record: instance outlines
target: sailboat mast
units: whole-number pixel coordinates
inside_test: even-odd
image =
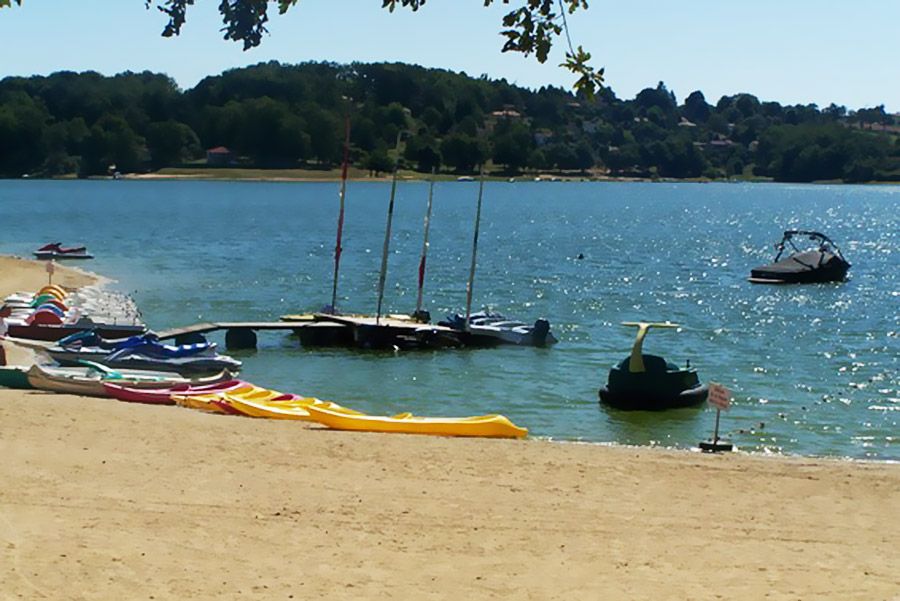
[[[474,232],[472,256],[469,279],[467,283],[467,294],[466,309],[465,328],[468,332],[471,313],[472,297],[477,255],[477,250],[480,227],[480,222],[484,184],[484,169],[482,164],[480,172],[480,179]]]
[[[342,233],[344,220],[345,208],[346,185],[348,173],[350,136],[350,118],[348,113],[345,117],[345,138],[344,142],[342,170],[340,193],[340,202],[334,258],[333,290],[330,308],[331,314],[337,314],[337,309],[336,302],[340,260],[342,252]]]
[[[399,163],[399,148],[402,134],[402,130],[398,133],[396,146],[397,150],[397,155],[392,177],[392,184],[388,209],[382,258],[378,289],[378,298],[376,316],[376,325],[380,324],[382,306],[385,282],[386,278],[391,231],[395,200]]]
[[[418,271],[418,290],[416,310],[415,315],[418,316],[421,312],[423,300],[424,278],[426,266],[427,253],[429,246],[429,240],[430,220],[432,212],[432,208],[434,181],[435,170],[432,168],[432,174],[429,185],[429,190],[427,206],[424,222],[424,235],[422,251]]]

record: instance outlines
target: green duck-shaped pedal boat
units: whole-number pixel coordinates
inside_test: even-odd
[[[599,390],[600,402],[615,408],[627,410],[660,410],[698,405],[706,400],[708,393],[708,388],[700,382],[697,371],[689,366],[682,369],[660,356],[642,353],[642,347],[645,336],[651,328],[677,328],[679,324],[665,323],[633,322],[623,322],[623,325],[639,327],[631,355],[612,368],[609,372],[607,385]]]

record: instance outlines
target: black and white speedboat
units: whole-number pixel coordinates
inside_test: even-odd
[[[555,344],[557,340],[550,330],[550,323],[545,319],[538,319],[532,324],[509,319],[500,314],[488,312],[478,312],[470,315],[467,321],[465,315],[456,314],[449,316],[438,324],[458,331],[461,342],[466,346],[492,346],[504,344],[541,347]]]
[[[789,230],[784,232],[782,241],[776,245],[777,255],[772,263],[752,269],[749,281],[753,283],[774,284],[837,282],[844,281],[851,265],[843,256],[836,244],[824,234],[815,231]],[[814,248],[802,249],[795,244],[794,237],[806,237],[814,244]],[[782,258],[789,245],[791,250],[790,255]]]

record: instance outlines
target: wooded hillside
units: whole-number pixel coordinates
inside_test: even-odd
[[[168,166],[206,165],[208,149],[226,148],[227,163],[260,168],[327,168],[341,161],[345,114],[351,117],[351,157],[355,165],[376,172],[391,170],[397,147],[404,169],[471,173],[484,161],[493,172],[512,175],[529,171],[677,178],[762,176],[781,181],[843,180],[853,182],[900,179],[900,119],[879,107],[849,111],[845,107],[785,106],[746,94],[723,97],[711,105],[698,90],[680,103],[664,84],[642,90],[633,100],[621,100],[607,87],[591,101],[554,86],[533,91],[496,80],[402,64],[356,64],[310,63],[287,65],[271,62],[211,76],[184,92],[166,75],[143,72],[106,77],[95,73],[58,72],[49,76],[11,77],[0,80],[0,175],[11,177],[74,174],[85,176],[149,171]]]

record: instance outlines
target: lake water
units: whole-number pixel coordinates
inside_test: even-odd
[[[744,450],[810,455],[900,460],[900,187],[747,184],[519,183],[486,184],[473,309],[487,307],[525,321],[547,316],[561,343],[550,349],[516,348],[389,352],[301,348],[296,338],[280,333],[260,333],[259,350],[237,354],[245,363],[244,377],[264,386],[330,399],[366,412],[387,414],[408,410],[421,415],[505,414],[540,438],[689,447],[710,436],[715,413],[705,408],[653,413],[620,412],[598,405],[597,394],[610,366],[628,355],[635,331],[618,324],[628,320],[670,320],[684,325],[682,331],[653,331],[644,349],[682,365],[688,358],[705,381],[721,381],[734,391],[733,407],[722,419],[722,431]],[[97,181],[1,181],[0,186],[0,252],[25,256],[47,240],[86,245],[98,258],[80,265],[117,280],[114,288],[134,295],[150,328],[161,329],[203,321],[274,320],[283,314],[317,310],[330,301],[339,184]],[[447,182],[436,185],[425,299],[433,318],[464,309],[478,183]],[[389,183],[350,183],[338,306],[342,311],[375,312]],[[746,283],[750,268],[769,261],[784,228],[819,229],[836,241],[853,266],[847,283],[799,286],[759,286]],[[416,305],[416,279],[427,190],[424,182],[399,184],[385,302],[388,312],[410,312]]]

